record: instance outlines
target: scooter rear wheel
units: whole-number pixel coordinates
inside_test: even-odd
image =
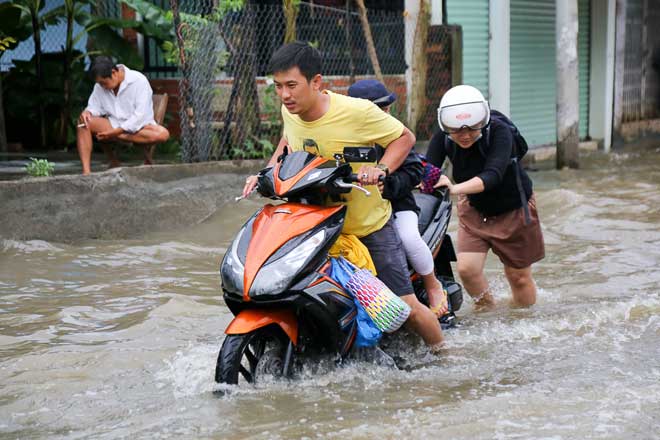
[[[245,334],[227,335],[220,350],[217,361],[215,375],[215,382],[234,385],[240,382],[254,383],[259,373],[264,373],[262,358],[272,365],[279,365],[273,361],[273,356],[280,355],[283,359],[287,344],[280,330],[275,327],[265,327]],[[282,371],[277,372],[270,368],[267,374],[274,375],[281,375]]]

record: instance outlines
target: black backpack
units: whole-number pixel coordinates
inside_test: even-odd
[[[527,142],[520,132],[517,127],[507,116],[496,110],[490,110],[490,120],[496,120],[508,128],[511,132],[513,140],[512,151],[511,164],[514,168],[516,177],[516,181],[525,217],[525,225],[531,223],[531,217],[529,213],[528,201],[523,188],[521,178],[521,168],[520,161],[529,150]],[[484,142],[480,142],[477,147],[479,152],[484,159],[487,157],[486,151],[490,148],[490,130],[491,126],[490,123],[482,131]],[[453,165],[456,153],[456,149],[453,141],[445,134],[445,150],[448,154]]]

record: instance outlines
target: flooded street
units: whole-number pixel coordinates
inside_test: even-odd
[[[440,356],[430,356],[419,345],[404,350],[411,371],[392,370],[362,362],[316,374],[307,371],[299,381],[265,383],[223,396],[213,395],[215,359],[231,316],[220,295],[218,265],[239,225],[264,201],[257,198],[228,207],[203,224],[187,230],[153,234],[138,240],[81,242],[73,245],[35,241],[0,241],[0,438],[61,439],[173,438],[246,439],[330,438],[575,439],[660,439],[660,202],[660,150],[606,154],[595,153],[583,159],[583,170],[531,172],[546,240],[546,258],[534,266],[540,296],[531,309],[510,309],[506,304],[510,294],[498,260],[491,255],[486,268],[500,305],[492,312],[474,314],[469,300],[460,311],[461,326],[446,332],[446,347]],[[455,239],[455,215],[449,231]]]

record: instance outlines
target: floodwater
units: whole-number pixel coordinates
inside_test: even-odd
[[[343,368],[304,373],[298,381],[267,382],[220,396],[214,393],[214,362],[231,315],[221,299],[217,266],[238,226],[260,205],[257,199],[229,207],[204,224],[184,231],[154,234],[135,241],[89,241],[73,245],[35,241],[0,241],[0,438],[43,439],[191,438],[228,439],[350,438],[553,439],[660,439],[660,153],[653,151],[589,155],[580,171],[540,171],[532,173],[546,240],[547,257],[534,267],[539,290],[538,304],[526,310],[507,307],[508,289],[497,260],[490,257],[486,267],[500,305],[489,313],[474,313],[468,300],[459,314],[462,326],[446,332],[446,347],[440,356],[431,356],[417,343],[402,351],[410,367],[405,372],[359,362]],[[457,230],[454,218],[449,232]]]

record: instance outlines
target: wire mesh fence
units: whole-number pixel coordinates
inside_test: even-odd
[[[334,1],[344,7],[328,7],[317,2],[230,0],[145,0],[160,9],[161,16],[172,14],[175,33],[176,60],[163,52],[160,37],[136,34],[137,30],[117,28],[111,31],[136,49],[144,65],[143,71],[150,79],[167,82],[166,91],[172,95],[170,80],[178,83],[178,97],[170,96],[179,112],[182,161],[191,162],[224,159],[269,157],[281,134],[280,102],[268,77],[268,63],[274,51],[286,41],[296,40],[307,41],[322,53],[324,88],[344,94],[355,80],[376,77],[370,53],[375,53],[385,86],[399,96],[390,112],[405,123],[411,115],[429,131],[436,119],[430,107],[437,106],[439,93],[451,86],[451,73],[448,78],[451,39],[445,31],[429,30],[428,60],[424,67],[425,75],[411,67],[414,51],[412,46],[416,25],[403,10],[367,10],[367,19],[372,37],[372,52],[355,1]],[[130,3],[140,5],[141,1],[95,0],[84,3],[85,10],[95,17],[149,22],[149,15],[132,12]],[[57,41],[60,49],[66,32],[60,23],[42,34],[44,41]],[[98,51],[91,47],[84,28],[76,28],[82,35],[75,48],[82,54]],[[419,97],[418,88],[411,86],[421,75],[427,95],[411,105],[411,96]],[[61,6],[64,0],[45,0],[48,8]],[[2,58],[4,69],[11,68],[9,53]],[[30,59],[35,50],[28,48],[22,58]],[[89,92],[85,90],[81,100],[86,100]],[[44,43],[46,53],[51,47]],[[117,62],[125,63],[118,55]]]
[[[281,133],[280,108],[274,87],[267,78],[269,60],[273,52],[284,42],[286,33],[291,31],[297,40],[307,41],[321,52],[323,60],[324,87],[343,93],[354,80],[374,76],[374,69],[368,55],[367,43],[361,26],[359,13],[353,8],[339,9],[301,2],[296,10],[288,10],[280,5],[257,5],[248,3],[239,9],[208,14],[204,19],[174,11],[175,20],[179,16],[180,43],[186,48],[185,59],[181,64],[182,75],[180,88],[182,104],[181,119],[182,156],[184,161],[200,161],[224,158],[269,157]],[[405,34],[404,17],[401,12],[381,11],[369,11],[368,18],[378,59],[386,85],[401,96],[393,114],[405,118]],[[190,8],[195,2],[186,2],[186,8]]]

